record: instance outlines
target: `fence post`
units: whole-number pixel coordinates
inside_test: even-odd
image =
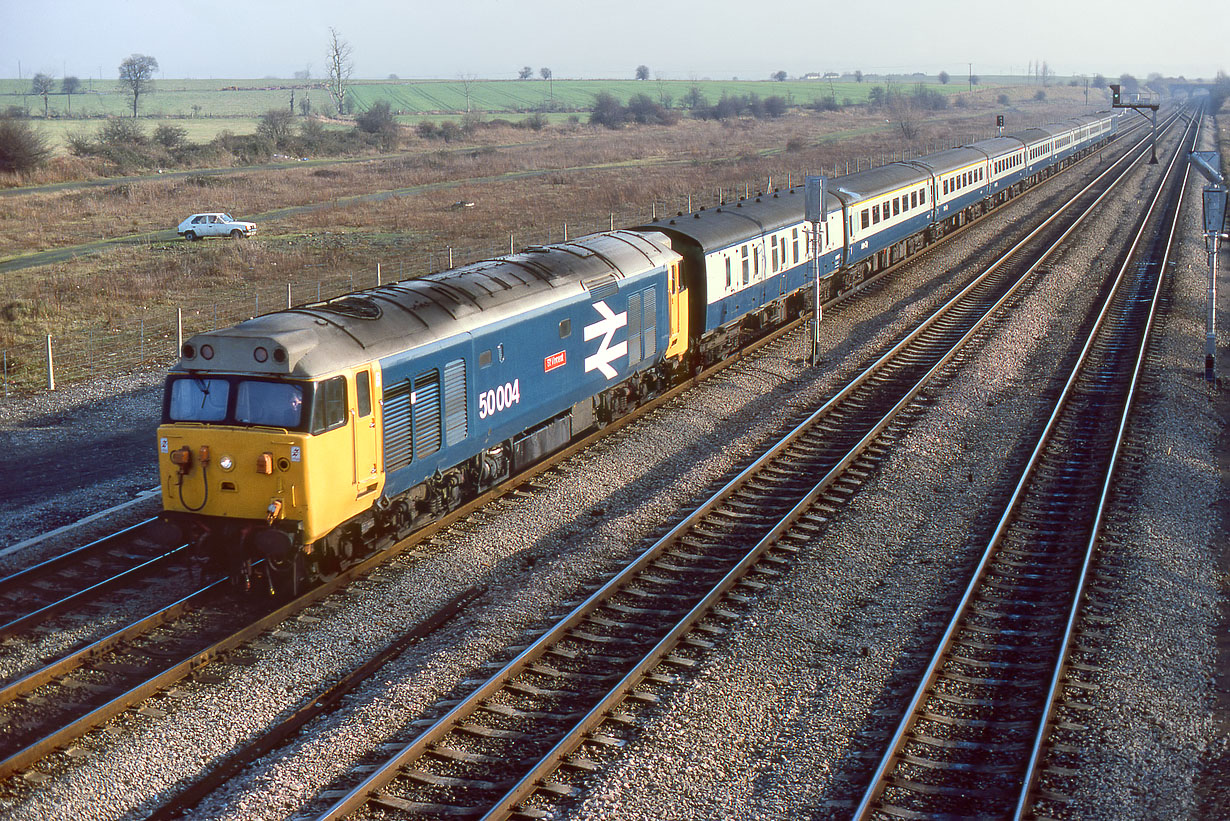
[[[454,267],[453,256],[453,249],[450,245],[448,248],[448,268],[451,269]]]
[[[259,292],[256,292],[255,297],[255,312],[253,316],[260,316],[259,299]]]
[[[179,356],[183,346],[183,334],[182,311],[182,307],[177,307],[177,341],[175,355]]]
[[[52,337],[49,333],[46,337],[46,360],[47,382],[47,389],[54,392],[55,386],[53,356]]]
[[[611,212],[610,217],[610,230],[614,231],[614,216],[613,212]]]
[[[7,349],[3,353],[3,364],[4,386],[4,394],[7,399],[9,395],[7,369]]]
[[[565,221],[563,228],[563,241],[566,242],[568,241],[568,226]]]
[[[381,286],[382,284],[381,264],[378,261],[377,266],[376,279],[376,283],[377,287]]]
[[[509,255],[515,253],[514,236],[511,232],[510,234],[509,249]]]
[[[138,364],[144,363],[144,317],[141,317],[139,325],[139,332],[140,336],[139,347],[139,357]]]

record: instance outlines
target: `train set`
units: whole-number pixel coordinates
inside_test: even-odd
[[[810,310],[817,267],[821,301],[831,300],[1102,145],[1116,135],[1117,115],[1100,113],[830,179],[818,236],[805,219],[802,187],[768,192],[627,229],[608,231],[269,314],[190,338],[167,378],[158,444],[164,524],[245,586],[289,595],[350,565],[379,542],[399,538],[464,503],[595,427],[608,423],[701,369],[732,355],[750,339]]]

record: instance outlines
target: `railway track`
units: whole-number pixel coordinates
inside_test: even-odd
[[[869,474],[916,397],[981,330],[1144,155],[1136,152],[1133,160],[1116,163],[1029,236],[761,456],[543,634],[460,700],[443,704],[429,726],[382,761],[365,764],[318,819],[338,819],[360,811],[407,818],[459,815],[546,817],[551,796],[570,796],[576,776],[595,768],[604,748],[621,745],[621,726],[632,722],[623,705],[655,701],[654,685],[674,680],[673,671],[694,666],[693,652],[708,648],[743,602],[768,585],[790,565],[794,539],[813,539]]]
[[[185,544],[168,549],[144,537],[145,532],[154,519],[149,519],[0,579],[0,638],[11,636],[30,626],[44,621],[123,586],[137,584],[161,574],[169,563],[182,561]]]
[[[1065,749],[1046,747],[1056,704],[1066,701],[1077,709],[1095,684],[1088,679],[1096,668],[1069,657],[1099,539],[1100,529],[1144,357],[1177,222],[1177,206],[1187,179],[1178,161],[1193,144],[1198,118],[1192,122],[1160,183],[1109,295],[1002,516],[871,777],[854,814],[861,819],[1025,817],[1040,799],[1042,816],[1062,811],[1064,782],[1075,770],[1064,766]],[[1142,256],[1136,252],[1149,236],[1157,238]]]
[[[254,611],[232,621],[200,611],[200,618],[184,622],[190,633],[206,621],[215,627],[201,633],[205,637],[193,644],[165,637],[177,628],[165,624],[194,609],[210,607],[206,591],[175,603],[176,610],[159,611],[131,627],[105,638],[108,643],[81,649],[71,661],[62,659],[57,672],[49,668],[25,678],[13,689],[0,693],[0,703],[13,704],[11,716],[0,716],[0,724],[15,743],[1,752],[0,775],[13,773],[122,710],[132,707],[209,662],[232,652],[279,621],[321,599],[389,557],[387,553],[354,568],[335,581],[278,610]],[[853,469],[825,490],[833,503],[839,503],[857,483],[858,474],[872,469],[877,446],[852,459]],[[152,643],[159,652],[149,654],[152,659],[162,658],[158,664],[122,660],[115,654],[153,628],[164,632]],[[60,699],[73,707],[62,715],[76,715],[43,721],[21,714],[19,708],[32,704],[39,708]],[[400,546],[399,551],[420,543],[448,525],[489,501],[490,496],[479,499]],[[753,572],[770,579],[774,561],[789,561],[779,556],[764,557]],[[762,492],[743,502],[748,517],[767,499]],[[517,479],[499,495],[560,460],[558,458]],[[108,675],[122,671],[129,679],[95,678],[100,670]],[[560,454],[561,459],[589,444],[589,439]],[[60,686],[60,695],[42,695],[46,686]],[[657,407],[685,389],[685,385],[647,409]],[[755,589],[755,579],[738,582],[745,590]],[[29,715],[52,715],[53,709],[34,709]],[[728,604],[737,602],[738,592],[724,594]],[[791,473],[796,469],[788,459],[782,472]],[[82,690],[97,694],[93,699],[81,699]],[[788,489],[787,495],[807,490],[801,486]],[[635,417],[628,417],[619,426],[631,423]],[[688,640],[695,644],[703,641],[694,637]],[[78,672],[66,678],[69,668]],[[788,333],[795,325],[781,330]]]

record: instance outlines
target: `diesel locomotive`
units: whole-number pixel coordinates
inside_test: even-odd
[[[189,338],[166,381],[158,447],[164,522],[245,586],[285,595],[340,571],[369,551],[431,521],[593,428],[615,419],[702,367],[730,356],[750,338],[809,309],[817,263],[822,300],[832,299],[1111,139],[1116,132],[1116,116],[1106,112],[831,179],[827,188],[824,219],[813,243],[800,188],[769,192],[628,229],[602,232],[258,317]]]

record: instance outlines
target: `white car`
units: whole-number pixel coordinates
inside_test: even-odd
[[[230,236],[236,239],[249,236],[256,231],[256,225],[251,222],[234,220],[229,214],[217,212],[192,215],[179,224],[177,232],[186,239],[191,240],[212,236]]]

